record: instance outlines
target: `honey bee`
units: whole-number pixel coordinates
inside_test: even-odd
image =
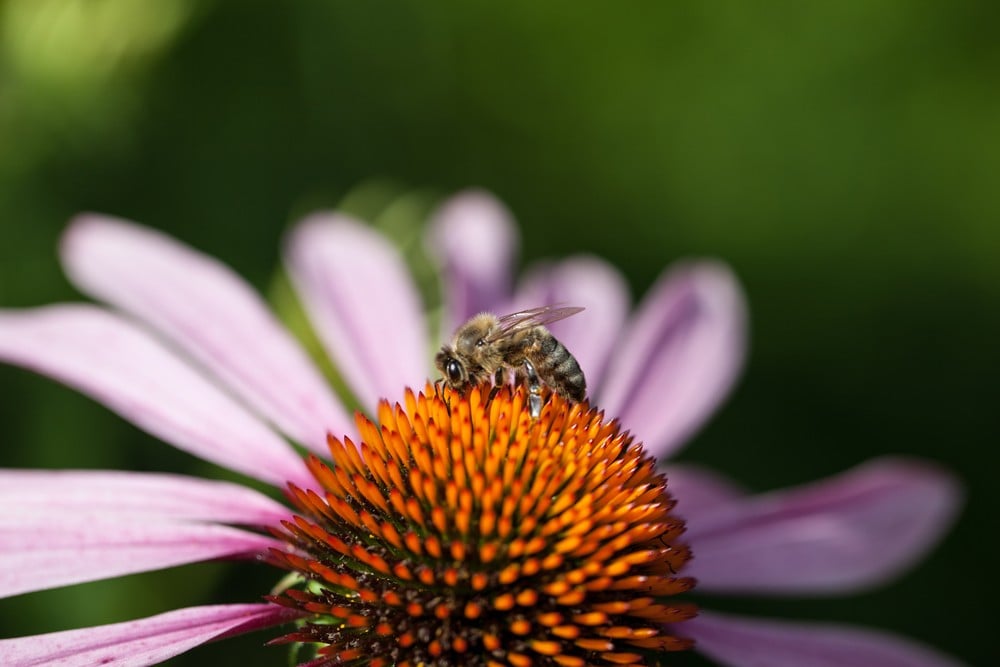
[[[585,377],[576,359],[544,326],[583,311],[582,307],[565,307],[545,306],[501,316],[485,313],[475,315],[456,330],[451,344],[442,346],[435,359],[436,366],[442,374],[447,385],[455,389],[461,389],[486,382],[492,377],[497,385],[502,384],[508,371],[514,371],[516,380],[527,385],[529,392],[529,409],[532,417],[537,418],[541,411],[541,386],[543,382],[555,392],[572,401],[579,402],[584,399],[586,391]]]

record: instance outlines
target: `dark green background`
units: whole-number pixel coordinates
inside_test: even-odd
[[[748,370],[730,402],[683,456],[712,464],[760,490],[812,480],[884,453],[908,453],[944,462],[966,482],[970,501],[954,533],[918,570],[887,588],[843,600],[721,600],[722,608],[779,616],[852,621],[920,637],[976,665],[998,659],[994,627],[998,370],[1000,330],[1000,47],[996,3],[867,2],[741,4],[649,1],[633,3],[299,2],[160,0],[6,0],[0,9],[0,306],[27,306],[78,298],[59,271],[54,246],[66,219],[79,210],[99,210],[152,224],[229,262],[263,290],[274,280],[280,235],[297,216],[382,182],[421,205],[470,184],[490,188],[512,208],[523,227],[525,260],[584,251],[602,254],[623,269],[640,295],[667,263],[684,256],[717,255],[732,264],[749,293],[754,335]],[[223,474],[140,433],[91,401],[26,372],[0,366],[0,418],[4,466],[111,468]],[[190,567],[0,601],[0,637],[117,621],[187,605],[251,599],[272,584],[271,572],[216,564]],[[212,658],[258,665],[283,664],[282,649],[257,649],[265,634],[204,648],[175,662],[193,665]]]

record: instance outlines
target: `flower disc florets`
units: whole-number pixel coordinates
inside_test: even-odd
[[[676,576],[690,554],[678,541],[684,523],[669,513],[674,504],[652,458],[597,410],[549,395],[539,419],[532,419],[525,408],[525,390],[476,388],[464,393],[429,385],[423,394],[406,393],[405,406],[380,405],[378,426],[359,416],[360,445],[331,438],[332,468],[313,456],[308,464],[323,492],[290,488],[290,498],[302,514],[275,531],[292,546],[292,553],[273,553],[274,564],[300,573],[307,583],[273,598],[276,602],[308,612],[312,616],[281,641],[319,644],[315,665],[531,665],[644,664],[656,652],[689,648],[691,642],[671,635],[670,624],[693,617],[695,606],[667,599],[692,588],[693,579]]]

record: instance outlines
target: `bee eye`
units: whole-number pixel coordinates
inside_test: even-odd
[[[477,340],[475,345],[477,346],[475,347],[482,347],[486,344],[484,338],[480,338],[482,339]]]
[[[450,381],[454,383],[460,382],[462,378],[461,368],[458,362],[451,358],[446,364],[445,371]]]

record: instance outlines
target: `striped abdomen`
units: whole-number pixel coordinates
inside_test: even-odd
[[[535,340],[530,347],[530,352],[526,355],[533,364],[540,379],[554,391],[571,400],[578,402],[584,400],[586,393],[586,383],[584,375],[577,361],[563,344],[542,327],[538,327],[534,333]]]

